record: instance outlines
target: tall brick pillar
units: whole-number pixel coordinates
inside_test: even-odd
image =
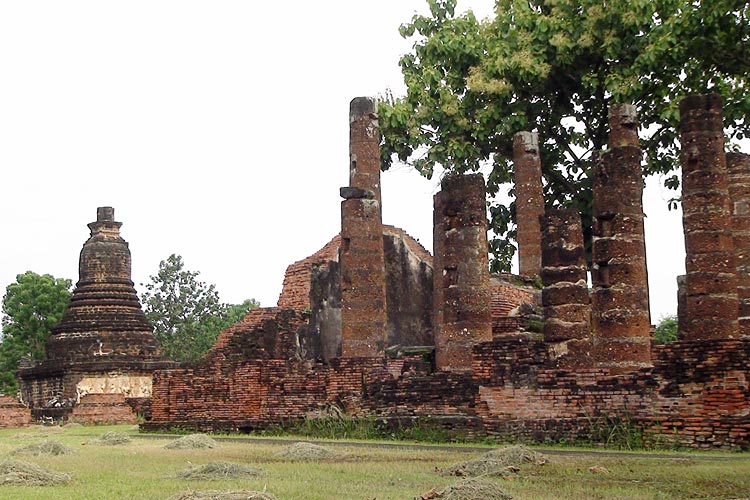
[[[643,184],[641,164],[642,152],[639,146],[637,131],[638,126],[635,105],[614,105],[609,108],[610,133],[608,150],[602,153],[594,165],[593,182],[592,307],[592,322],[595,362],[600,367],[607,367],[616,372],[635,370],[650,364],[650,319],[642,202]]]
[[[737,290],[739,306],[739,334],[744,335],[750,335],[750,155],[739,153],[728,153],[726,156],[729,194],[732,204],[732,218],[733,240],[735,251],[737,283]]]
[[[588,293],[586,257],[579,211],[574,208],[548,208],[540,219],[542,234],[542,263],[541,276],[543,285],[542,298],[545,319],[543,329],[545,342],[556,343],[588,339],[590,334],[590,320],[591,312]]]
[[[732,338],[738,335],[738,311],[737,282],[732,228],[731,205],[727,187],[721,98],[718,94],[691,95],[681,101],[682,193],[683,223],[686,252],[686,319],[679,323],[684,326],[681,337],[688,340]]]
[[[517,237],[519,261],[519,274],[526,276],[538,276],[541,269],[541,231],[539,223],[540,218],[544,213],[544,201],[541,176],[541,163],[539,154],[538,137],[535,132],[519,132],[514,136],[513,143],[514,176],[515,184],[517,231]]]
[[[435,198],[435,227],[434,296],[436,301],[435,326],[436,362],[438,370],[467,371],[471,369],[472,347],[475,343],[492,340],[491,313],[491,296],[487,242],[487,229],[484,180],[481,174],[446,176],[442,182],[442,190]]]
[[[380,161],[379,148],[380,134],[377,113],[377,104],[373,99],[359,97],[350,102],[350,187],[341,188],[341,195],[344,199],[341,206],[342,216],[340,263],[342,312],[342,357],[377,357],[383,354],[385,347],[387,315],[383,239],[380,200]]]

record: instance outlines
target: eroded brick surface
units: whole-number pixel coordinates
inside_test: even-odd
[[[541,231],[539,223],[540,218],[544,213],[544,200],[542,188],[540,154],[537,134],[532,132],[518,132],[513,139],[513,155],[516,204],[517,236],[519,263],[519,274],[526,276],[538,276],[541,269]]]
[[[610,149],[601,154],[593,166],[593,186],[592,301],[592,323],[595,361],[599,367],[608,367],[614,371],[627,371],[649,365],[650,359],[650,319],[642,202],[643,183],[641,165],[642,152],[638,144],[635,106],[618,105],[610,107]]]
[[[435,338],[437,368],[442,370],[465,371],[470,370],[471,364],[470,350],[474,343],[492,339],[491,306],[491,294],[487,246],[487,228],[485,206],[485,186],[481,174],[448,176],[443,179],[441,192],[435,197],[435,254],[440,256],[434,271],[434,291],[436,311]]]
[[[726,157],[727,165],[727,181],[729,194],[732,205],[732,233],[735,256],[739,313],[738,321],[740,335],[750,335],[750,155],[739,153],[728,153]]]
[[[727,186],[721,97],[716,94],[688,96],[680,102],[682,163],[682,203],[686,253],[686,316],[682,322],[681,338],[689,340],[732,338],[738,335],[738,308],[735,254],[732,233],[731,204]]]

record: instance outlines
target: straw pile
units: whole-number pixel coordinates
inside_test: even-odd
[[[512,500],[512,497],[506,493],[497,485],[488,481],[476,479],[473,479],[460,482],[446,488],[436,497],[445,500]]]
[[[264,475],[264,471],[262,469],[246,465],[222,461],[217,461],[208,463],[204,465],[190,467],[177,473],[177,477],[181,479],[194,480],[240,479],[249,478],[255,478]]]
[[[169,449],[214,449],[217,445],[216,441],[210,437],[204,434],[191,434],[180,438],[170,442],[165,445],[164,448]]]
[[[46,440],[44,441],[30,444],[13,450],[10,454],[13,455],[27,455],[32,456],[49,455],[54,456],[70,454],[75,452],[70,447],[66,446],[59,442],[54,440]]]
[[[276,497],[266,492],[246,491],[212,491],[194,492],[190,491],[181,493],[175,496],[170,497],[166,500],[276,500]]]
[[[120,432],[111,431],[101,435],[94,439],[89,441],[89,444],[104,446],[112,446],[124,444],[131,442],[131,438],[127,434]]]
[[[0,461],[0,485],[13,485],[46,486],[67,483],[70,479],[70,475],[63,473],[59,473],[48,470],[35,464],[9,459]]]
[[[545,456],[521,445],[492,450],[477,458],[455,464],[445,469],[439,470],[440,474],[446,476],[463,476],[467,477],[490,476],[504,476],[517,471],[519,467],[529,464],[542,465],[547,461]]]
[[[305,442],[297,442],[290,446],[284,448],[275,454],[275,456],[293,460],[305,460],[309,461],[320,460],[330,460],[344,457],[346,455],[325,447]]]

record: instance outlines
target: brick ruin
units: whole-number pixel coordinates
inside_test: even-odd
[[[288,267],[277,307],[256,309],[221,334],[212,349],[197,363],[154,370],[150,420],[141,425],[147,431],[173,427],[244,432],[342,413],[349,418],[374,418],[384,425],[431,424],[461,435],[528,441],[595,440],[614,425],[637,429],[647,443],[700,448],[750,449],[750,285],[747,281],[750,161],[746,155],[724,155],[720,97],[690,96],[681,103],[684,225],[687,273],[679,288],[680,339],[661,346],[651,340],[637,119],[632,106],[611,107],[609,148],[597,156],[593,169],[593,238],[590,289],[579,213],[574,209],[543,205],[538,137],[530,133],[519,133],[514,140],[514,162],[519,202],[519,244],[524,276],[488,274],[484,183],[481,175],[446,176],[434,201],[434,257],[403,230],[382,224],[379,171],[379,134],[375,102],[361,98],[352,101],[350,116],[350,185],[342,189],[342,230],[316,253]],[[47,386],[68,390],[64,377],[50,368],[57,362],[55,347],[43,366],[21,371],[26,401],[42,401]],[[115,404],[103,393],[91,408]],[[72,353],[83,344],[68,340]],[[73,410],[87,414],[82,404]]]
[[[747,249],[747,156],[724,158],[720,100],[715,96],[688,97],[681,105],[685,198],[684,220],[688,273],[684,280],[680,340],[660,346],[651,341],[637,120],[632,106],[611,107],[609,148],[598,156],[594,169],[593,287],[589,290],[580,216],[574,209],[543,207],[538,139],[531,133],[517,134],[513,146],[517,193],[524,205],[519,223],[522,268],[528,277],[488,274],[484,190],[482,176],[447,176],[435,198],[434,257],[401,230],[382,224],[379,190],[377,118],[373,101],[358,98],[352,101],[350,186],[342,189],[342,232],[315,254],[288,267],[278,307],[251,311],[243,321],[224,331],[211,351],[196,364],[155,372],[151,421],[142,425],[146,430],[181,426],[209,430],[248,431],[328,415],[334,406],[350,418],[373,418],[395,426],[421,421],[467,435],[533,441],[596,440],[597,428],[619,422],[637,428],[647,440],[692,448],[750,448],[750,342],[743,329],[748,318]],[[533,289],[534,275],[542,278],[543,290]]]
[[[136,422],[136,414],[146,412],[152,389],[152,375],[155,370],[167,368],[174,364],[162,358],[161,351],[139,302],[131,277],[131,256],[128,244],[119,234],[121,223],[114,220],[114,208],[101,206],[97,211],[97,220],[88,225],[91,235],[82,248],[79,261],[79,277],[68,308],[60,322],[54,327],[45,347],[45,358],[37,364],[27,364],[18,371],[21,402],[30,409],[32,418],[37,421]]]

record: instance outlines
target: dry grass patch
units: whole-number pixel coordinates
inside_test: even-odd
[[[184,492],[170,498],[166,500],[278,500],[272,495],[264,492],[248,491],[204,491],[202,492]]]
[[[0,485],[48,486],[63,484],[70,481],[70,475],[63,473],[54,472],[35,464],[11,459],[7,459],[0,462]]]
[[[87,442],[89,444],[103,446],[113,446],[125,444],[130,443],[132,440],[130,436],[121,432],[111,431],[103,434]]]
[[[521,445],[516,445],[490,451],[474,459],[458,463],[444,469],[437,470],[443,476],[463,476],[468,477],[491,476],[504,476],[518,471],[521,466],[530,464],[537,465],[544,465],[548,459],[542,454]]]
[[[74,453],[73,449],[55,440],[46,440],[44,441],[30,444],[16,449],[10,452],[11,455],[27,455],[32,456],[49,455],[53,456],[64,455]]]
[[[177,473],[177,477],[181,479],[194,480],[240,479],[253,478],[259,477],[264,475],[264,471],[259,468],[237,463],[222,461],[215,461],[203,465],[190,467]]]
[[[217,447],[217,442],[210,437],[204,434],[191,434],[180,438],[170,442],[165,445],[164,448],[169,449],[212,449]]]
[[[323,446],[313,444],[304,442],[298,442],[284,448],[275,454],[275,456],[291,460],[307,461],[322,460],[332,460],[347,457],[347,455]]]

